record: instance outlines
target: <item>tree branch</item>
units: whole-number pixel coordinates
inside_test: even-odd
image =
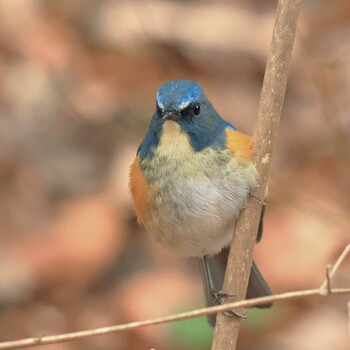
[[[298,16],[301,0],[279,0],[277,9],[270,50],[268,57],[258,111],[258,117],[253,140],[253,149],[254,159],[260,178],[260,184],[248,201],[247,208],[242,211],[235,228],[223,286],[223,292],[236,295],[238,300],[245,297],[251,265],[253,248],[255,244],[262,204],[264,198],[272,151],[274,146],[282,108],[291,58],[291,54],[295,36]],[[240,319],[233,317],[229,318],[222,314],[218,314],[212,350],[235,349],[240,325]]]

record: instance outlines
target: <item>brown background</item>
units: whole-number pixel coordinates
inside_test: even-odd
[[[252,134],[276,5],[276,1],[192,1],[2,0],[0,7],[0,340],[79,330],[156,317],[203,306],[202,292],[196,264],[171,254],[149,240],[143,229],[137,226],[132,210],[128,190],[128,170],[152,114],[159,85],[168,79],[185,78],[198,81],[221,115],[245,133]],[[255,256],[274,291],[279,292],[316,287],[322,282],[326,264],[334,261],[349,239],[350,182],[350,2],[345,0],[305,2],[302,8],[283,114],[270,177],[270,195],[263,242],[256,247]],[[314,298],[278,303],[270,311],[250,311],[248,320],[244,320],[238,348],[248,350],[320,350],[348,348],[346,296],[325,299]],[[211,332],[204,318],[50,346],[44,349],[130,349],[185,350],[210,349]],[[334,286],[350,286],[348,261],[334,282]]]

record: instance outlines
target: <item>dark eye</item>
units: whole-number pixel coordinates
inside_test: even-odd
[[[193,111],[194,115],[198,116],[200,112],[200,107],[198,104],[194,106]]]

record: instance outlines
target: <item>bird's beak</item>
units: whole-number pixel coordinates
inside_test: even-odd
[[[181,117],[181,116],[179,112],[175,111],[167,111],[169,112],[164,112],[163,115],[163,120],[169,120],[176,121],[182,118]]]

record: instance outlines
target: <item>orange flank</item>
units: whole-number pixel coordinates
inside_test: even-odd
[[[130,188],[132,196],[134,202],[134,206],[137,218],[139,223],[145,223],[145,221],[150,209],[150,204],[148,198],[148,187],[147,182],[141,170],[140,163],[140,159],[138,155],[131,166],[130,175]]]
[[[225,132],[226,132],[227,142],[227,148],[237,154],[240,159],[245,162],[250,162],[252,158],[252,138],[238,131],[234,130],[226,129]]]

